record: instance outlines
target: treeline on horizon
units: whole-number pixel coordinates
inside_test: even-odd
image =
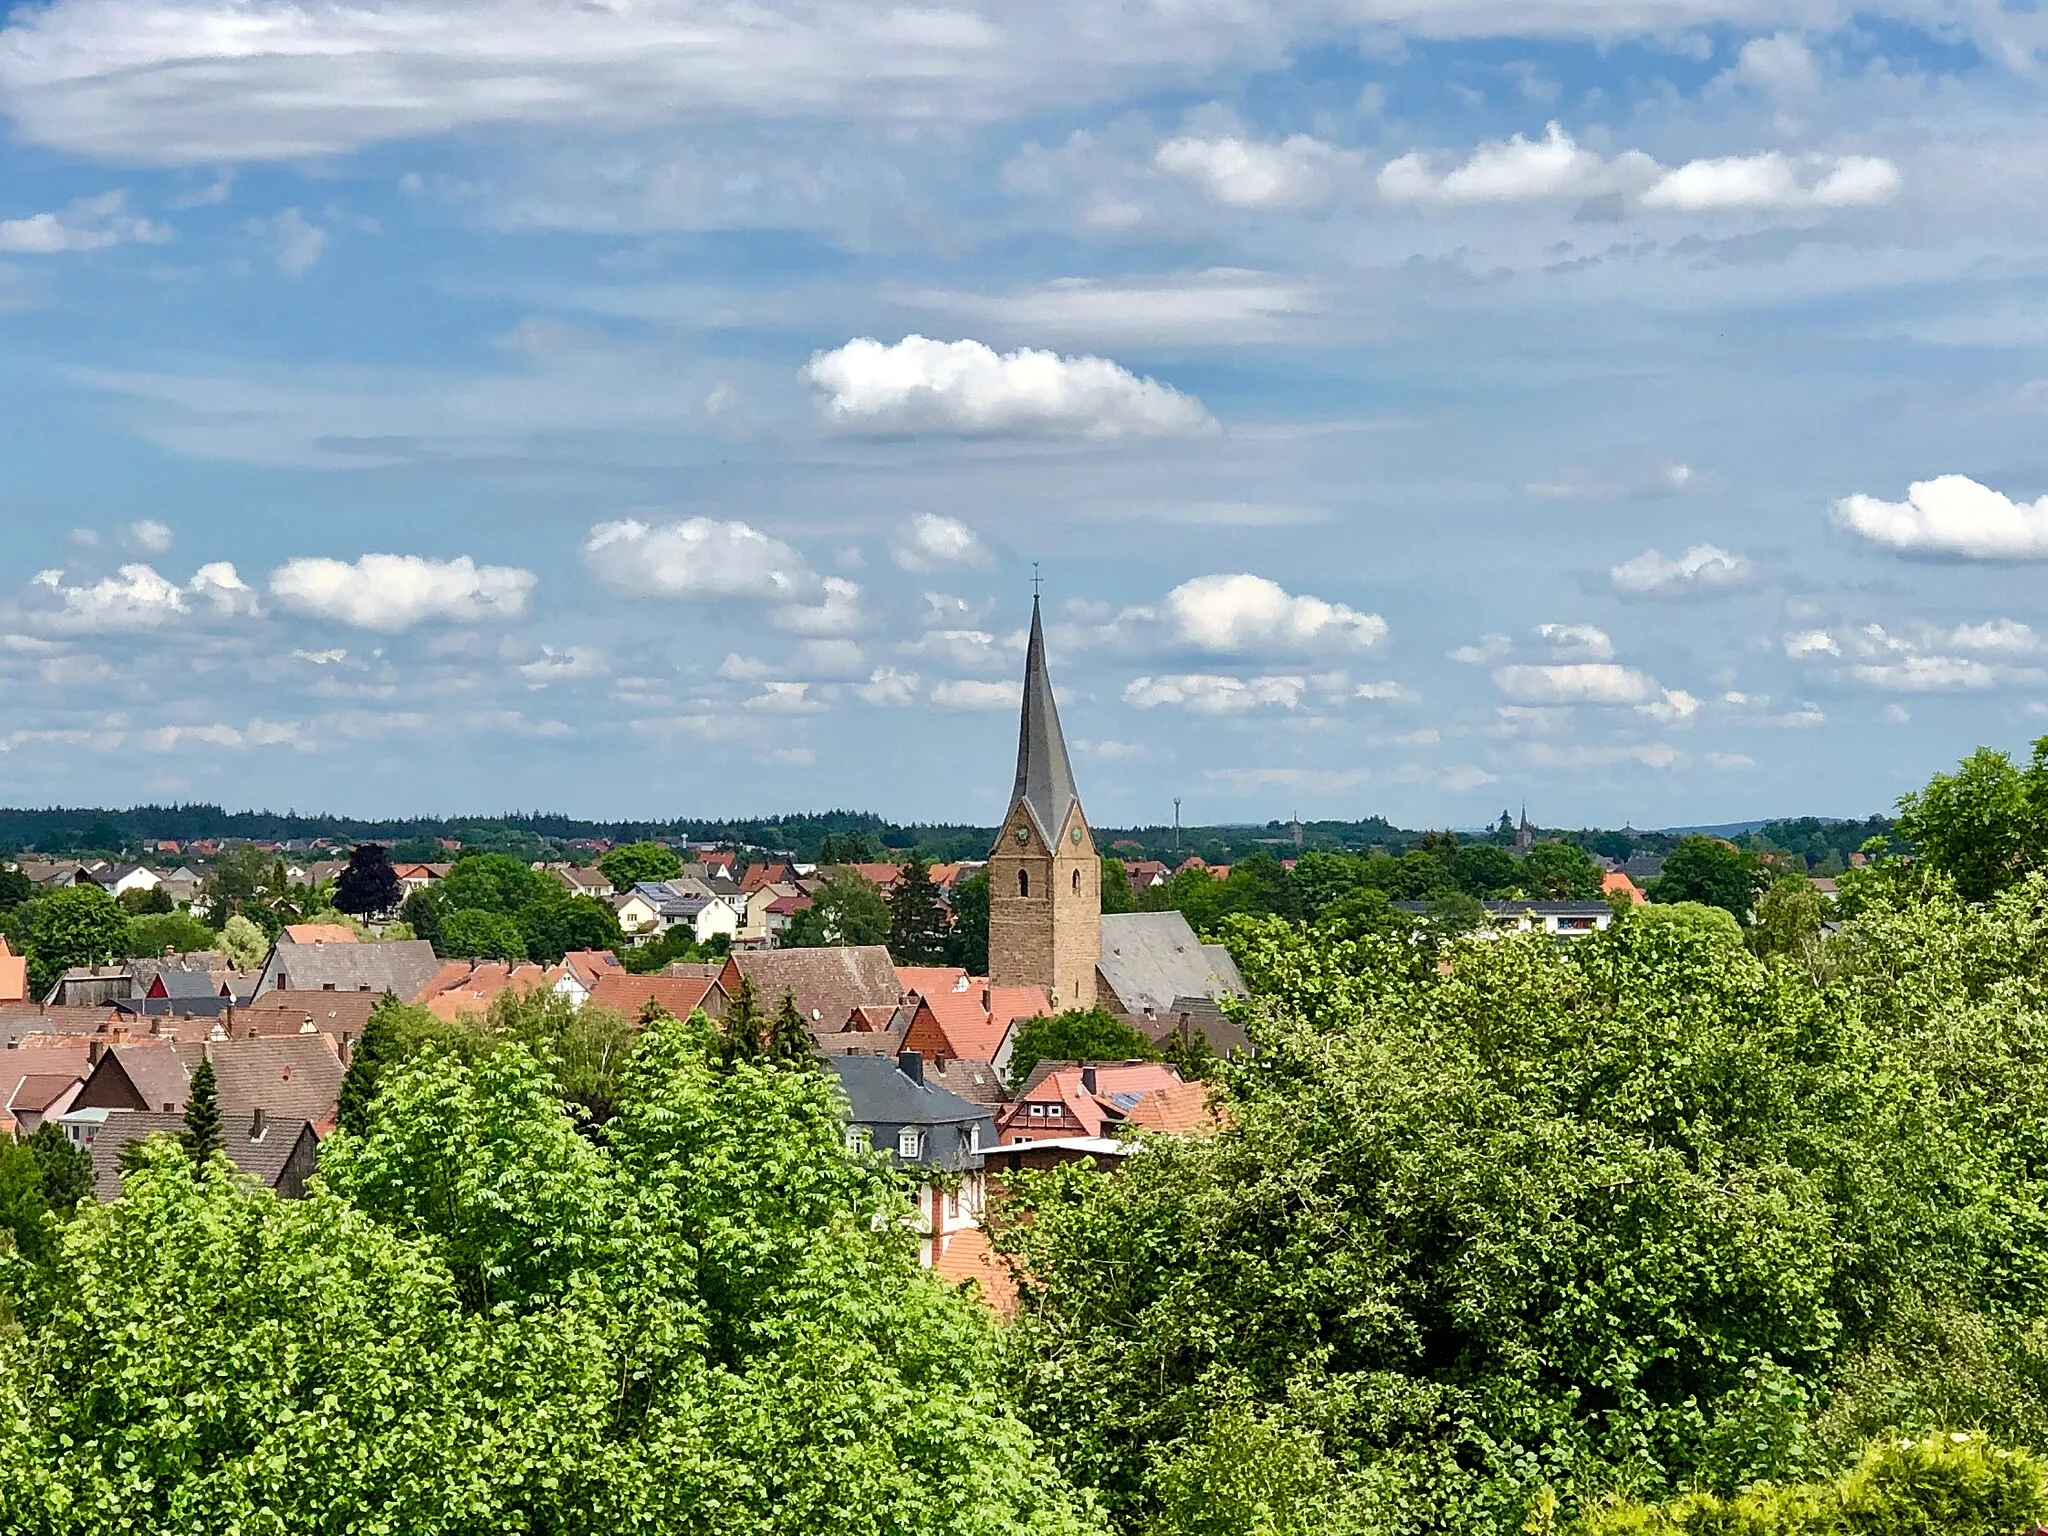
[[[616,844],[668,840],[737,844],[815,860],[828,850],[858,849],[879,860],[914,850],[936,862],[981,858],[994,838],[994,825],[892,822],[874,813],[840,809],[755,818],[600,821],[549,813],[367,819],[286,811],[229,811],[215,804],[192,803],[114,808],[0,808],[0,853],[115,856],[155,842],[243,839],[267,843],[316,838],[338,843],[379,840],[397,843],[422,859],[443,839],[471,849],[538,859],[578,840],[604,839]],[[1281,858],[1298,851],[1386,851],[1397,856],[1438,834],[1425,829],[1401,829],[1379,815],[1353,820],[1316,820],[1297,824],[1285,821],[1174,828],[1169,826],[1097,827],[1098,844],[1106,854],[1179,862],[1191,855],[1226,864],[1263,852]],[[1874,837],[1888,838],[1894,851],[1903,851],[1890,818],[1840,819],[1809,816],[1768,821],[1730,839],[1750,851],[1798,855],[1811,868],[1833,871]],[[1538,828],[1538,838],[1563,840],[1610,859],[1670,853],[1680,840],[1676,830]],[[1460,841],[1507,845],[1515,835],[1506,811],[1486,832],[1460,834]]]

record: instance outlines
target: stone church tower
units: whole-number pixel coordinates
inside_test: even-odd
[[[1101,921],[1100,859],[1079,801],[1048,675],[1038,601],[1034,598],[1024,681],[1016,777],[1008,812],[989,857],[990,902],[989,969],[992,984],[1045,986],[1059,1010],[1094,1007]]]

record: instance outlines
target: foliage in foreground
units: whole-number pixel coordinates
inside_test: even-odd
[[[1706,1493],[1691,1493],[1659,1508],[1622,1503],[1595,1512],[1571,1528],[1571,1536],[1789,1536],[2010,1536],[2032,1529],[2048,1512],[2048,1468],[2031,1454],[2000,1449],[1980,1435],[1956,1431],[1924,1439],[1873,1444],[1847,1474],[1823,1483],[1784,1486],[1760,1485],[1725,1499]],[[1540,1518],[1530,1524],[1546,1536],[1548,1522]]]
[[[1214,1141],[1160,1141],[1111,1177],[1073,1169],[1018,1179],[1033,1219],[1003,1234],[1030,1269],[1013,1350],[1030,1419],[1076,1483],[1099,1490],[1123,1529],[1146,1533],[1513,1531],[1546,1487],[1568,1518],[1614,1497],[1653,1499],[1832,1471],[1868,1437],[1980,1423],[2003,1441],[2039,1441],[2048,1403],[2038,1266],[2048,1231],[2048,881],[2037,877],[1976,908],[1931,885],[1912,904],[1866,903],[1818,968],[1755,958],[1727,913],[1698,906],[1643,907],[1603,935],[1562,947],[1534,938],[1446,948],[1442,970],[1405,941],[1343,940],[1266,918],[1224,926],[1260,1004],[1261,1057],[1226,1069],[1234,1128]]]
[[[878,1159],[847,1151],[833,1079],[768,1063],[721,1065],[701,1023],[660,1019],[640,1036],[601,1140],[562,1107],[550,1065],[513,1039],[471,1064],[431,1048],[383,1071],[361,1134],[339,1132],[323,1151],[323,1178],[304,1202],[280,1202],[213,1159],[199,1176],[175,1144],[149,1146],[117,1204],[83,1209],[43,1267],[9,1259],[0,1271],[18,1328],[0,1334],[0,1530],[23,1533],[380,1531],[397,1533],[862,1532],[1082,1532],[1092,1524],[1003,1403],[991,1325],[975,1306],[917,1271],[903,1185]]]

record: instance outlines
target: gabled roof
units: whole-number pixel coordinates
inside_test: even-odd
[[[1130,1129],[1206,1137],[1216,1135],[1230,1122],[1218,1103],[1219,1091],[1216,1084],[1197,1081],[1153,1089],[1141,1096],[1125,1117],[1123,1124]]]
[[[292,990],[267,992],[250,1004],[235,1009],[232,1032],[237,1036],[303,1033],[310,1022],[314,1031],[342,1040],[360,1040],[372,1012],[382,1000],[382,993]]]
[[[1024,801],[1037,824],[1041,838],[1048,844],[1058,836],[1070,810],[1079,801],[1049,678],[1038,598],[1034,596],[1022,697],[1016,777],[1010,804]]]
[[[855,1007],[894,1007],[901,999],[901,989],[893,962],[883,945],[737,951],[729,957],[721,980],[728,997],[736,996],[740,976],[752,979],[760,1009],[772,1014],[786,991],[793,993],[800,1012],[810,1021],[836,1027]]]
[[[1104,914],[1101,920],[1101,952],[1097,969],[1116,1001],[1126,1012],[1163,1011],[1178,997],[1213,997],[1242,994],[1247,990],[1233,960],[1221,946],[1201,944],[1181,912],[1171,910],[1153,913]]]
[[[441,970],[441,963],[427,940],[411,940],[345,944],[279,944],[273,947],[258,983],[258,992],[280,988],[391,991],[402,1001],[413,1001]]]
[[[287,925],[282,929],[282,937],[295,945],[332,944],[356,944],[360,940],[353,929],[341,924],[304,923]]]
[[[303,1118],[267,1117],[261,1140],[251,1137],[253,1118],[223,1127],[224,1149],[238,1170],[270,1189],[278,1189],[302,1142],[314,1137],[314,1127]],[[96,1131],[91,1148],[96,1198],[104,1202],[119,1198],[121,1190],[119,1161],[124,1146],[151,1135],[177,1136],[184,1130],[183,1113],[126,1112],[111,1114]]]
[[[717,986],[716,979],[700,977],[635,974],[621,970],[605,974],[596,983],[585,1005],[609,1009],[635,1021],[650,1002],[655,1003],[677,1018],[686,1019],[704,1003]]]
[[[74,1087],[82,1081],[82,1073],[63,1071],[0,1074],[0,1103],[11,1113],[40,1113],[59,1101]]]

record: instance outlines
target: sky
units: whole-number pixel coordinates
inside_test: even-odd
[[[998,820],[1009,785],[1034,571],[1082,798],[1097,824],[1331,817],[1472,826],[1511,806],[1548,825],[1658,825],[1877,810],[1983,742],[2014,751],[2048,729],[2048,133],[2048,8],[1986,0],[1036,0],[723,0],[45,0],[0,24],[0,804],[121,804],[170,799],[372,816],[544,809],[603,819],[865,808],[899,820]]]

